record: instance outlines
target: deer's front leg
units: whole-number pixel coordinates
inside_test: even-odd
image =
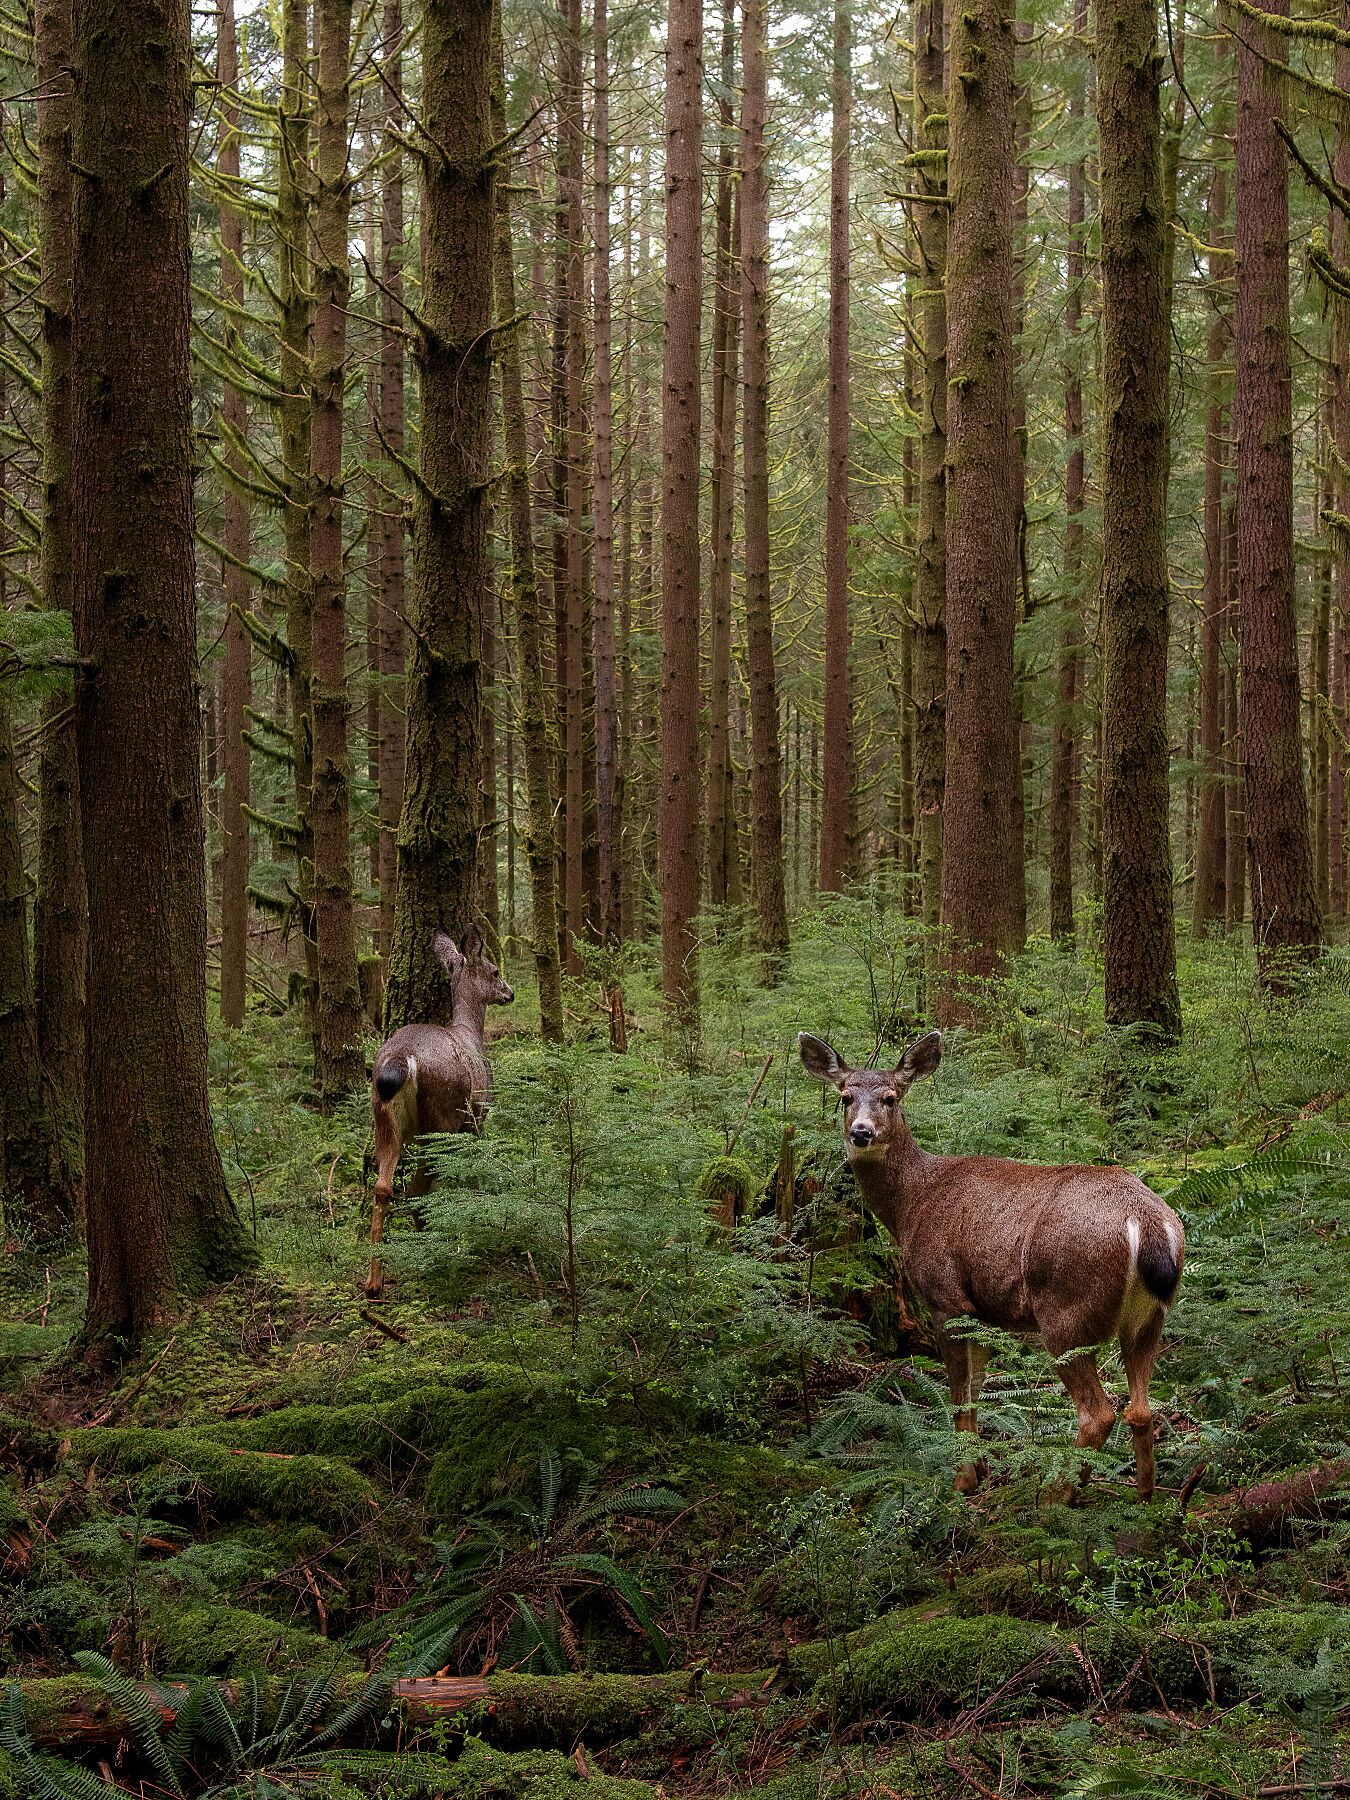
[[[953,1405],[955,1430],[973,1435],[978,1433],[977,1406],[989,1353],[985,1347],[967,1335],[956,1336],[949,1332],[946,1319],[936,1321],[939,1348],[947,1374]],[[959,1467],[954,1484],[956,1492],[973,1493],[985,1471],[984,1463],[971,1461]]]

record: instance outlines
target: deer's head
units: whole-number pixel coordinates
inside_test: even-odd
[[[456,1011],[466,1001],[477,1001],[481,1006],[510,1004],[515,998],[513,990],[489,955],[481,930],[471,923],[464,935],[462,951],[445,932],[437,932],[432,945],[438,960],[449,974]]]
[[[808,1074],[837,1088],[843,1105],[843,1129],[848,1162],[881,1157],[909,1131],[903,1113],[903,1099],[914,1081],[934,1072],[942,1056],[941,1032],[931,1031],[907,1048],[894,1070],[854,1069],[848,1066],[829,1043],[807,1033],[799,1033],[799,1053]]]

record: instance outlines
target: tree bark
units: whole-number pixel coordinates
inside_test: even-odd
[[[33,917],[34,981],[39,1053],[51,1084],[62,1137],[67,1181],[78,1184],[83,1164],[85,990],[88,928],[72,692],[65,684],[43,704],[39,777],[39,837],[37,891]],[[38,146],[38,233],[42,262],[42,528],[40,582],[45,607],[71,611],[71,482],[70,303],[73,251],[73,195],[70,162],[73,47],[70,0],[37,0],[34,9]]]
[[[1078,719],[1083,683],[1083,512],[1086,482],[1082,372],[1082,290],[1084,278],[1085,162],[1080,158],[1069,165],[1067,203],[1069,238],[1066,272],[1065,329],[1069,344],[1065,385],[1065,431],[1068,444],[1065,491],[1066,507],[1063,616],[1059,649],[1056,714],[1052,739],[1050,790],[1049,910],[1051,937],[1062,942],[1074,936],[1074,852],[1078,833],[1080,768],[1078,752]],[[1080,128],[1086,112],[1086,58],[1082,59],[1070,100],[1070,116]],[[1074,35],[1080,47],[1088,31],[1088,0],[1075,0]]]
[[[1252,19],[1239,39],[1236,180],[1235,422],[1237,442],[1237,583],[1241,613],[1240,702],[1253,934],[1263,981],[1278,989],[1294,962],[1309,960],[1320,948],[1321,921],[1314,881],[1302,749],[1295,607],[1292,502],[1292,430],[1288,285],[1288,194],[1285,149],[1274,129],[1284,113],[1281,39],[1269,28]],[[1287,15],[1289,0],[1273,0],[1272,13]]]
[[[1222,757],[1222,647],[1226,601],[1223,565],[1227,411],[1223,368],[1231,354],[1230,323],[1220,299],[1222,275],[1231,271],[1231,253],[1223,254],[1221,244],[1227,217],[1227,181],[1222,156],[1225,139],[1217,122],[1213,137],[1214,162],[1207,199],[1205,240],[1213,247],[1208,262],[1212,314],[1207,345],[1204,514],[1204,574],[1199,707],[1200,780],[1192,920],[1193,934],[1200,939],[1224,924],[1225,904],[1227,796]]]
[[[586,344],[583,162],[582,0],[566,0],[559,54],[557,316],[561,358],[558,426],[560,507],[557,579],[558,672],[562,719],[563,877],[563,951],[565,968],[574,976],[582,971],[577,946],[585,931],[584,832],[585,794],[585,641],[584,553],[586,481],[584,390]]]
[[[849,671],[849,615],[850,239],[850,148],[852,101],[852,25],[849,0],[834,0],[829,251],[830,267],[825,565],[824,755],[819,887],[824,891],[840,891],[854,871],[856,852],[856,776]]]
[[[312,371],[310,566],[311,570],[312,646],[314,920],[318,965],[318,1084],[322,1098],[332,1103],[360,1084],[364,1073],[361,996],[355,949],[350,836],[350,775],[347,724],[346,595],[343,548],[344,389],[350,288],[348,139],[351,0],[318,0],[318,99],[314,220],[315,316]]]
[[[942,893],[945,969],[938,1008],[944,1020],[974,1022],[981,1014],[983,982],[1000,973],[1014,937],[1010,873],[1013,856],[1013,795],[1018,749],[1013,702],[1012,648],[1017,576],[1017,504],[1013,382],[1014,20],[1009,0],[980,0],[973,10],[959,11],[952,22],[948,181],[951,202],[948,259],[947,707]]]
[[[1150,0],[1097,0],[1097,110],[1101,144],[1102,400],[1104,414],[1102,635],[1103,639],[1103,936],[1107,1023],[1149,1025],[1163,1042],[1177,1038],[1181,1022],[1176,980],[1171,857],[1168,830],[1168,752],[1166,697],[1169,602],[1166,531],[1169,337],[1167,319],[1170,222],[1164,208],[1161,160],[1160,73],[1156,9]]]
[[[224,381],[221,414],[224,462],[228,473],[225,485],[222,575],[226,605],[223,730],[223,834],[220,987],[221,1020],[229,1028],[244,1023],[248,916],[250,756],[245,734],[251,697],[250,639],[241,615],[250,610],[250,525],[244,447],[248,424],[245,397],[235,382]],[[216,172],[226,193],[240,181],[238,54],[233,0],[220,0],[217,46],[218,115],[220,127]],[[240,313],[244,302],[243,213],[236,199],[223,199],[220,207],[222,334],[228,353],[241,347]]]
[[[1326,522],[1333,555],[1334,601],[1332,643],[1331,701],[1337,730],[1333,737],[1329,792],[1330,898],[1332,914],[1343,919],[1347,914],[1347,766],[1350,762],[1343,743],[1350,726],[1350,472],[1350,301],[1338,295],[1332,298],[1331,370],[1332,391],[1331,430],[1336,456],[1332,458],[1332,504],[1337,517]],[[1342,269],[1350,262],[1350,222],[1338,207],[1331,208],[1331,252]],[[1333,172],[1342,189],[1350,185],[1350,132],[1343,128],[1338,131]],[[1342,89],[1350,89],[1350,49],[1341,46],[1336,53],[1336,81]],[[1343,30],[1350,27],[1350,5],[1343,0],[1337,20]]]
[[[462,931],[472,916],[478,824],[481,607],[489,585],[486,499],[490,473],[492,266],[495,187],[490,108],[491,7],[487,0],[427,0],[422,22],[422,124],[440,152],[423,160],[423,274],[417,347],[422,401],[421,458],[413,518],[412,648],[407,679],[408,726],[404,805],[399,837],[398,907],[386,1005],[387,1029],[413,1021],[448,1024],[451,995],[432,943],[436,930]]]
[[[55,1107],[57,1099],[46,1077],[40,1052],[28,954],[27,887],[22,848],[7,682],[0,680],[0,1085],[5,1097],[0,1113],[0,1205],[6,1236],[43,1246],[60,1244],[69,1232],[76,1210],[76,1195],[65,1165]]]
[[[279,369],[283,396],[279,408],[279,431],[286,504],[283,518],[292,765],[295,819],[290,837],[296,860],[295,913],[300,927],[305,965],[304,1012],[317,1072],[319,1060],[317,1033],[318,960],[314,918],[312,808],[313,766],[311,572],[310,568],[312,395],[310,377],[313,300],[310,284],[310,224],[312,175],[310,165],[309,0],[282,0],[282,89],[279,101],[278,226]]]
[[[205,916],[194,605],[188,210],[189,21],[186,0],[77,0],[73,9],[78,79],[72,162],[81,172],[76,191],[71,382],[73,401],[72,502],[82,528],[73,541],[75,647],[85,662],[76,680],[76,729],[90,923],[86,1206],[90,1278],[85,1328],[92,1347],[109,1339],[136,1340],[174,1305],[244,1266],[248,1249],[227,1190],[213,1132],[206,1085]]]
[[[698,940],[700,787],[699,764],[699,524],[701,393],[700,339],[701,299],[702,0],[670,0],[666,78],[665,267],[666,306],[662,422],[661,796],[660,801],[663,995],[671,1025],[688,1030],[697,1028],[699,1008]]]
[[[376,521],[379,537],[380,703],[382,721],[379,760],[379,824],[380,952],[387,966],[392,951],[397,883],[397,833],[402,803],[405,725],[402,680],[404,658],[405,534],[402,506],[385,503]],[[394,486],[401,479],[392,460],[404,452],[404,342],[402,301],[404,281],[404,184],[402,150],[402,0],[385,0],[381,29],[386,107],[382,149],[387,160],[381,195],[380,248],[381,258],[380,429],[389,458],[386,479]]]
[[[516,621],[518,708],[525,767],[527,804],[526,847],[532,902],[532,945],[540,1002],[541,1034],[546,1042],[562,1042],[564,1029],[557,920],[556,859],[540,605],[536,576],[520,334],[521,327],[502,333],[498,364],[501,393],[511,551],[511,588]],[[510,189],[504,179],[498,187],[494,256],[497,313],[502,322],[516,318]],[[494,139],[505,136],[505,80],[500,39],[496,47]]]
[[[593,23],[595,94],[592,130],[594,149],[594,267],[593,290],[594,348],[594,601],[593,656],[595,676],[597,879],[600,905],[596,926],[603,941],[619,942],[619,866],[616,792],[618,777],[618,705],[615,618],[612,323],[610,260],[609,80],[606,0],[595,0]]]
[[[769,524],[768,412],[770,370],[768,266],[769,220],[767,156],[767,0],[745,0],[742,9],[742,175],[740,203],[743,349],[744,584],[752,740],[753,871],[759,938],[767,977],[774,980],[784,967],[789,938],[784,879],[778,689],[773,638]]]
[[[716,252],[712,363],[712,441],[710,582],[709,727],[707,817],[708,892],[712,906],[738,905],[741,897],[730,726],[730,701],[735,498],[734,490],[740,314],[738,268],[738,186],[733,179],[737,148],[733,100],[735,88],[735,24],[733,0],[723,0],[719,119],[720,135],[716,200]]]
[[[915,203],[918,325],[922,360],[918,506],[914,576],[913,711],[913,767],[922,921],[936,931],[941,912],[946,734],[947,438],[948,382],[946,270],[948,233],[946,162],[947,119],[945,26],[942,0],[919,0],[915,17],[915,109],[920,162],[914,185],[919,194],[935,196],[931,204]]]

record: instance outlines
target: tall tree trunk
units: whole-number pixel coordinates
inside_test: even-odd
[[[310,373],[313,298],[310,285],[310,221],[312,176],[310,167],[309,0],[282,0],[282,90],[279,103],[278,214],[278,294],[280,305],[279,364],[283,397],[279,409],[279,432],[286,505],[283,519],[292,766],[295,813],[293,844],[297,867],[295,894],[305,962],[304,1011],[317,1069],[319,1057],[317,1034],[318,961],[314,917],[312,810],[313,763],[311,575],[310,571],[312,399]]]
[[[948,181],[951,204],[947,272],[949,378],[947,522],[947,697],[942,904],[946,965],[940,1012],[946,1019],[975,1021],[981,1010],[980,983],[999,972],[1015,935],[1009,870],[1013,859],[1013,796],[1018,750],[1013,701],[1012,649],[1017,577],[1017,506],[1013,379],[1014,23],[1009,0],[980,0],[973,10],[958,12],[952,23]]]
[[[422,124],[439,153],[423,160],[423,273],[417,350],[422,401],[421,458],[413,521],[412,648],[406,685],[408,722],[404,807],[399,837],[398,911],[386,1004],[387,1027],[414,1021],[447,1023],[451,997],[432,943],[437,929],[463,930],[472,915],[478,818],[481,606],[489,585],[486,499],[490,472],[490,391],[493,311],[492,266],[495,190],[490,108],[491,14],[490,0],[427,0],[422,17]]]
[[[1222,158],[1224,138],[1218,123],[1212,137],[1214,160],[1207,200],[1206,240],[1211,246],[1208,268],[1212,313],[1207,346],[1204,514],[1204,573],[1199,710],[1200,781],[1192,923],[1197,939],[1224,925],[1226,861],[1225,850],[1227,799],[1222,760],[1222,647],[1226,601],[1223,566],[1224,533],[1223,504],[1227,428],[1224,366],[1231,355],[1230,321],[1221,301],[1221,280],[1231,269],[1231,256],[1220,249],[1227,213],[1227,180]]]
[[[735,33],[734,0],[723,0],[719,119],[720,135],[716,200],[716,250],[712,364],[712,441],[710,582],[709,729],[707,817],[708,892],[714,907],[738,903],[740,888],[730,724],[735,437],[740,311],[739,306],[737,185],[733,179],[737,146],[733,105],[735,82]]]
[[[752,859],[760,945],[770,979],[782,969],[789,941],[783,860],[778,686],[775,665],[770,565],[768,435],[769,352],[767,110],[767,0],[745,0],[742,9],[742,177],[740,202],[743,347],[744,584],[751,716],[753,832]]]
[[[944,0],[919,0],[915,17],[915,105],[919,163],[915,187],[920,195],[933,195],[932,204],[914,203],[918,271],[916,299],[921,356],[921,425],[914,589],[915,632],[912,656],[914,724],[914,802],[917,815],[921,909],[924,925],[935,931],[941,912],[946,735],[947,437],[948,383],[946,272],[948,237],[945,170],[947,119]]]
[[[580,974],[579,944],[585,929],[584,837],[585,787],[585,629],[584,558],[586,475],[584,392],[586,345],[583,167],[582,25],[581,0],[566,0],[560,49],[558,207],[559,227],[557,300],[561,358],[559,435],[561,494],[557,605],[559,690],[562,703],[563,807],[563,952],[568,972]]]
[[[223,730],[223,838],[220,1002],[222,1023],[233,1028],[243,1023],[245,1005],[248,913],[250,757],[245,735],[251,696],[250,639],[242,617],[249,609],[250,526],[244,442],[247,431],[247,406],[241,389],[228,379],[223,385],[222,424],[225,466],[234,480],[225,482],[223,578],[226,606]],[[240,172],[238,57],[233,0],[220,0],[217,49],[218,115],[221,128],[216,170],[227,193],[238,184]],[[220,210],[222,326],[226,349],[237,353],[241,345],[240,315],[244,302],[243,213],[236,196],[222,201]]]
[[[856,780],[849,673],[849,443],[850,412],[850,150],[852,95],[852,30],[850,0],[835,0],[832,87],[830,226],[829,366],[825,540],[824,781],[819,883],[823,891],[839,891],[854,871]]]
[[[0,1114],[0,1211],[8,1237],[26,1236],[38,1244],[60,1243],[74,1218],[76,1197],[65,1164],[53,1093],[41,1059],[28,949],[27,884],[22,845],[8,682],[0,678],[0,1091],[5,1095]],[[0,455],[0,553],[9,549],[10,458]],[[9,425],[9,385],[6,370],[0,365],[0,419]],[[0,620],[8,610],[8,564],[0,556]],[[5,180],[0,173],[0,204],[5,198]]]
[[[1074,936],[1074,853],[1078,830],[1080,771],[1078,751],[1078,718],[1083,680],[1083,512],[1086,482],[1082,373],[1083,338],[1081,333],[1084,250],[1086,167],[1081,158],[1069,166],[1067,202],[1069,237],[1066,273],[1065,328],[1068,341],[1065,388],[1065,430],[1068,443],[1064,574],[1065,586],[1057,678],[1057,705],[1052,741],[1050,789],[1049,910],[1051,937],[1061,942]],[[1070,115],[1079,129],[1086,113],[1086,66],[1079,66],[1070,99]],[[1080,51],[1088,28],[1088,0],[1075,0],[1074,35]]]
[[[661,797],[660,802],[663,996],[672,1023],[696,1028],[699,1004],[698,946],[700,782],[699,773],[699,517],[701,410],[701,297],[702,0],[671,0],[668,23],[665,204],[666,307],[662,425]]]
[[[1309,743],[1314,882],[1319,908],[1324,916],[1330,907],[1330,855],[1329,734],[1326,723],[1326,710],[1330,704],[1330,662],[1332,577],[1329,559],[1325,552],[1318,556],[1315,571],[1315,599],[1309,653]]]
[[[1350,727],[1350,299],[1334,295],[1332,303],[1331,379],[1332,383],[1331,432],[1336,455],[1332,457],[1332,504],[1336,517],[1326,523],[1333,554],[1334,588],[1331,696],[1337,730],[1333,737],[1329,805],[1331,912],[1342,919],[1347,916],[1347,830],[1350,826],[1347,805],[1347,771],[1350,761],[1343,742]],[[1350,263],[1350,222],[1338,207],[1331,208],[1331,247],[1333,258],[1342,269]],[[1342,127],[1337,137],[1333,174],[1343,189],[1350,186],[1350,131]],[[1350,48],[1342,47],[1336,52],[1336,81],[1343,90],[1350,89]],[[1342,0],[1338,21],[1343,30],[1350,26],[1350,0]]]
[[[1246,916],[1246,829],[1241,722],[1237,680],[1239,654],[1240,620],[1237,594],[1236,497],[1231,495],[1225,511],[1223,566],[1225,605],[1223,668],[1224,712],[1224,762],[1227,796],[1225,898],[1225,925],[1230,933],[1242,927]]]
[[[597,929],[605,942],[619,941],[619,855],[616,802],[618,774],[618,704],[615,620],[612,328],[610,256],[609,83],[606,0],[595,0],[593,24],[595,93],[592,133],[594,148],[594,262],[593,297],[594,336],[594,629],[593,652],[595,679],[597,877],[600,901]]]
[[[379,514],[380,705],[382,721],[379,768],[379,824],[380,951],[387,965],[392,950],[397,884],[397,833],[402,801],[404,750],[403,665],[404,657],[405,537],[402,507],[385,503]],[[404,199],[402,145],[402,0],[385,0],[381,29],[386,106],[383,146],[386,164],[381,194],[380,248],[381,252],[380,420],[383,442],[391,458],[401,456],[404,448],[404,316],[402,310],[404,254]],[[386,478],[393,484],[398,478],[392,465]]]
[[[1288,284],[1288,198],[1285,150],[1275,130],[1284,110],[1281,39],[1254,19],[1239,38],[1236,185],[1235,421],[1237,444],[1237,584],[1241,611],[1240,696],[1253,937],[1266,984],[1278,987],[1294,962],[1317,954],[1322,923],[1314,882],[1302,750],[1294,586],[1291,389]],[[1272,13],[1287,15],[1289,0],[1273,0]]]
[[[39,835],[37,888],[33,923],[35,996],[39,1053],[51,1084],[62,1137],[68,1181],[77,1183],[83,1166],[85,992],[88,927],[73,706],[70,689],[64,685],[43,703],[39,774]],[[73,251],[73,197],[70,161],[74,59],[70,0],[38,0],[34,7],[38,142],[38,227],[42,272],[40,311],[42,334],[42,527],[40,580],[44,606],[54,610],[71,611],[71,482],[70,303]]]
[[[1170,223],[1163,206],[1157,11],[1151,0],[1097,1],[1097,110],[1101,143],[1102,405],[1104,414],[1102,635],[1103,639],[1103,924],[1106,1020],[1111,1025],[1148,1024],[1164,1042],[1177,1038],[1181,1023],[1176,978],[1169,820],[1166,700],[1169,599],[1166,530],[1169,338],[1167,320]]]
[[[314,222],[315,319],[312,369],[311,486],[312,508],[310,543],[313,649],[313,794],[314,915],[318,960],[319,1091],[333,1102],[359,1084],[364,1071],[361,997],[355,950],[350,837],[350,781],[347,725],[346,598],[343,546],[343,444],[349,262],[348,94],[352,0],[318,0],[318,104]]]
[[[526,776],[527,820],[525,846],[530,878],[532,909],[532,946],[540,999],[541,1033],[546,1042],[562,1042],[564,1027],[557,923],[556,858],[540,604],[536,576],[520,329],[503,332],[498,364],[501,393],[511,551],[511,588],[516,621],[518,708]],[[515,318],[516,306],[509,186],[502,180],[498,188],[494,257],[497,314],[505,322]],[[494,140],[505,136],[505,78],[498,38]]]
[[[75,0],[73,16],[79,78],[71,164],[81,172],[76,191],[71,374],[73,414],[72,502],[82,528],[73,541],[73,591],[76,652],[85,660],[76,680],[76,730],[90,915],[86,1210],[90,1281],[85,1328],[92,1345],[139,1337],[176,1303],[242,1268],[248,1254],[214,1140],[206,1082],[205,915],[194,605],[188,210],[189,21],[186,0]]]

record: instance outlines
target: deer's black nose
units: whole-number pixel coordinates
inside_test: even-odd
[[[850,1142],[856,1147],[862,1148],[867,1147],[873,1142],[876,1135],[874,1129],[869,1125],[861,1122],[854,1125],[849,1132]]]

